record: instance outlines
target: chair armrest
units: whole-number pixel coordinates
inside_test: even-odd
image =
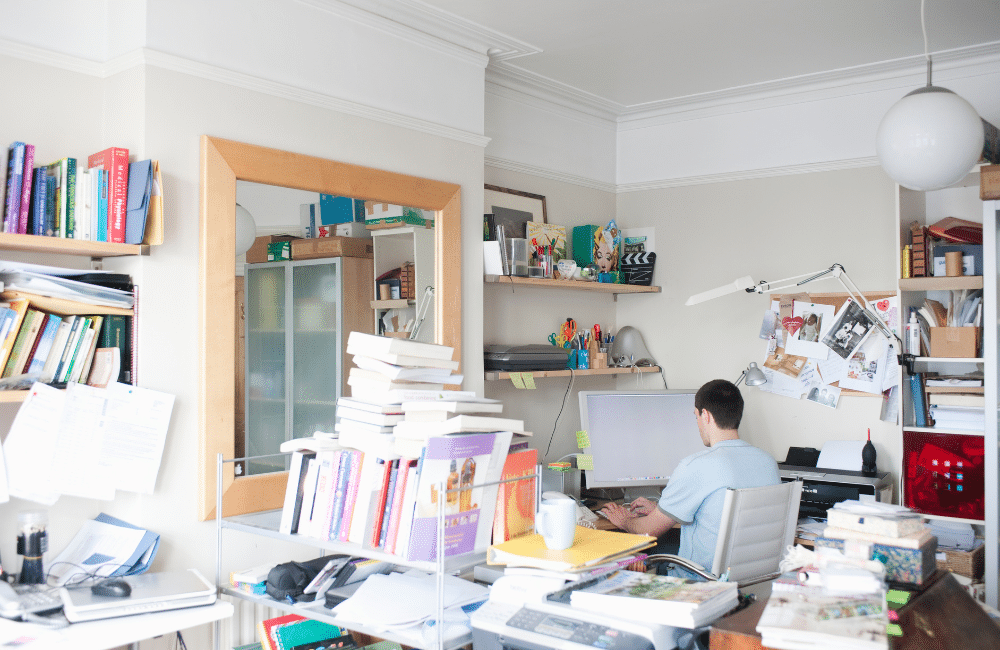
[[[700,565],[688,559],[672,554],[654,554],[647,557],[644,561],[647,566],[655,566],[662,563],[669,563],[679,566],[699,575],[707,580],[716,581],[720,579]]]

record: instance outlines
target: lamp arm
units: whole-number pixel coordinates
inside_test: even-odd
[[[739,386],[741,382],[743,382],[746,377],[748,371],[744,370],[735,382],[733,382],[734,386]]]
[[[760,294],[766,294],[802,285],[811,281],[821,278],[829,273],[833,273],[835,268],[840,265],[835,265],[829,268],[819,271],[802,274],[776,281],[771,282],[761,281],[756,285],[746,289],[747,293],[754,292]]]

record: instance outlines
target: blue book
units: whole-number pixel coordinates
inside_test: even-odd
[[[921,376],[920,372],[909,376],[910,386],[910,392],[914,415],[914,426],[919,427],[928,427],[926,415],[925,400]]]
[[[335,496],[332,512],[331,523],[328,539],[336,542],[339,538],[339,533],[345,500],[352,462],[353,454],[353,450],[344,450],[340,457]]]
[[[58,316],[54,314],[50,314],[44,329],[40,336],[37,348],[28,369],[28,373],[41,372],[50,353],[52,348],[56,333],[62,321],[62,317]]]
[[[34,187],[32,201],[32,207],[31,222],[29,225],[29,233],[35,235],[40,236],[44,234],[45,226],[45,220],[47,201],[48,178],[43,168],[37,168],[33,171],[34,177]]]
[[[15,142],[10,145],[8,152],[8,163],[6,195],[4,210],[3,231],[9,233],[16,233],[20,215],[21,201],[24,167],[25,142]]]
[[[104,242],[108,242],[108,172],[104,170],[95,168],[99,175],[98,186],[98,223],[97,234],[94,240]]]

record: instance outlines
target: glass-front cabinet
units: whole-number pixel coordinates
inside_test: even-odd
[[[312,436],[316,431],[333,432],[337,399],[341,395],[342,355],[345,334],[342,329],[345,293],[341,257],[310,260],[247,264],[245,274],[246,326],[246,396],[246,455],[250,457],[276,453],[281,443],[289,439]],[[249,460],[247,474],[285,470],[284,466],[271,466],[266,462]]]

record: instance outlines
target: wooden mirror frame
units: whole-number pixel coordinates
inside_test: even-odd
[[[198,452],[199,516],[202,521],[216,516],[217,454],[229,459],[234,458],[235,360],[235,266],[234,261],[236,184],[238,180],[341,196],[355,197],[435,211],[435,342],[455,348],[454,358],[461,361],[461,189],[459,185],[379,170],[207,136],[201,136],[199,304],[199,447]],[[282,508],[287,472],[235,478],[232,462],[224,465],[222,509],[225,516]]]

